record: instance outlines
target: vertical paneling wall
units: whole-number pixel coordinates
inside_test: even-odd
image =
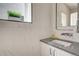
[[[51,16],[50,18],[51,12],[51,5],[53,4],[49,4],[45,3],[47,4],[40,3],[42,4],[38,3],[40,4],[33,4],[33,9],[32,22],[33,20],[32,24],[30,23],[26,23],[12,22],[0,21],[0,55],[27,55],[25,56],[30,55],[28,56],[33,55],[40,55],[40,39],[46,38],[50,36],[53,32],[52,30],[53,30],[52,24],[53,26],[52,22],[54,21],[51,21]]]

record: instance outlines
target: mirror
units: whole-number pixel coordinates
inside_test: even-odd
[[[56,8],[57,12],[57,16],[56,25],[57,29],[62,29],[62,28],[65,29],[63,28],[67,29],[67,27],[72,27],[77,26],[77,15],[78,17],[77,6],[79,4],[75,3],[57,3],[56,7],[58,8]],[[59,27],[60,27],[61,28],[59,28]]]
[[[31,3],[0,3],[0,20],[12,21],[17,22],[32,22],[31,19]]]

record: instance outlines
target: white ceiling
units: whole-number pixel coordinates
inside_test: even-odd
[[[65,3],[66,5],[72,9],[77,8],[77,3]]]

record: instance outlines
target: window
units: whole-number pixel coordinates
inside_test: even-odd
[[[73,12],[75,13],[71,13],[71,18],[70,23],[71,21],[70,25],[73,26],[77,25],[77,12]]]
[[[17,21],[20,22],[18,21],[23,22],[32,22],[31,17],[31,3],[0,3],[0,18],[1,20],[5,19],[3,20],[13,21]],[[15,15],[16,15],[16,16],[15,17]]]
[[[32,22],[31,17],[31,4],[29,3],[25,3],[25,17],[24,22]]]
[[[61,18],[62,26],[67,26],[67,22],[66,15],[65,13],[61,13]]]

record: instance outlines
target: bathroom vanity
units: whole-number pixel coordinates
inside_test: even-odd
[[[54,26],[56,26],[55,30],[56,28],[56,33],[54,34],[59,33],[60,37],[63,36],[62,38],[64,39],[62,39],[48,38],[40,40],[41,42],[40,41],[41,49],[41,56],[79,56],[79,42],[74,42],[73,40],[69,41],[70,37],[71,38],[75,36],[72,34],[77,33],[79,33],[79,10],[78,12],[79,8],[79,4],[77,3],[56,3],[56,25]],[[66,39],[68,40],[65,40]]]
[[[41,56],[79,56],[79,50],[78,52],[79,48],[79,43],[77,42],[70,41],[61,39],[54,39],[56,40],[48,38],[46,39],[40,40],[41,42],[40,41],[41,47]]]

